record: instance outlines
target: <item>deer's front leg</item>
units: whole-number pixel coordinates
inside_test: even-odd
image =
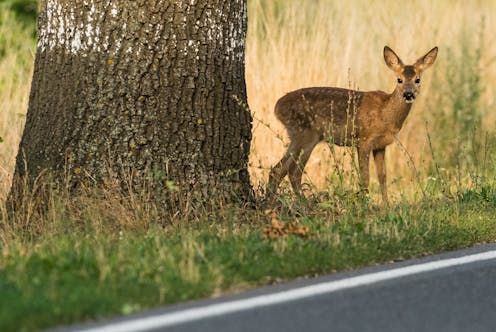
[[[358,157],[360,176],[360,186],[362,191],[368,191],[369,183],[369,165],[371,149],[371,145],[368,143],[361,143],[358,147]]]
[[[384,203],[388,204],[387,183],[386,171],[385,158],[385,147],[384,149],[380,149],[376,150],[373,151],[374,159],[377,173],[379,182],[380,184],[382,196]]]

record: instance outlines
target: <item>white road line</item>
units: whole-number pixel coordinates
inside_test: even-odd
[[[293,301],[314,296],[377,283],[385,281],[428,272],[472,263],[496,259],[496,250],[477,254],[414,265],[333,281],[326,282],[271,294],[216,304],[153,316],[115,323],[104,326],[80,330],[82,332],[128,332],[149,331],[153,329],[162,328],[216,316]]]

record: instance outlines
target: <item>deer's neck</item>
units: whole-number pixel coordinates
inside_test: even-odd
[[[392,130],[398,131],[400,130],[410,111],[412,104],[406,103],[401,93],[397,87],[394,92],[390,95],[385,107],[383,114],[384,114],[384,118],[388,125]]]

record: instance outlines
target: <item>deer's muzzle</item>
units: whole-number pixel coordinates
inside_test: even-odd
[[[411,92],[405,92],[403,95],[403,97],[406,103],[413,103],[415,99],[415,94]]]

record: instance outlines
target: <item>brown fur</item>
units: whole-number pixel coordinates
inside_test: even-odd
[[[433,64],[437,56],[438,48],[434,48],[421,58],[413,66],[405,66],[400,59],[387,45],[384,49],[384,58],[388,67],[394,71],[398,78],[398,84],[395,90],[390,94],[380,91],[365,92],[332,87],[317,87],[300,89],[287,94],[278,101],[275,107],[275,115],[286,127],[290,140],[290,144],[284,157],[272,168],[267,189],[268,194],[274,193],[284,177],[288,174],[293,189],[298,195],[301,191],[301,180],[304,168],[315,146],[320,142],[326,140],[340,146],[357,146],[360,174],[360,181],[363,189],[367,191],[369,184],[369,161],[371,151],[373,154],[384,201],[388,204],[385,158],[385,148],[394,141],[394,137],[400,130],[411,109],[412,103],[420,89],[420,74]]]

